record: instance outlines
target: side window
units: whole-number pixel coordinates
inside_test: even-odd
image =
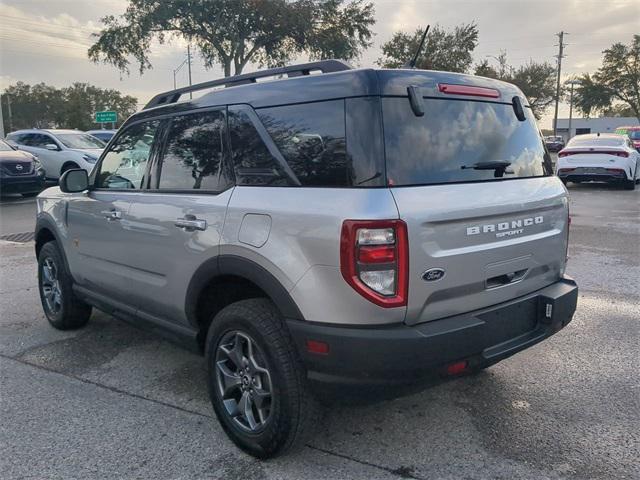
[[[224,189],[229,183],[223,172],[224,139],[225,131],[225,114],[221,111],[211,111],[199,113],[182,115],[174,117],[171,121],[161,164],[159,184],[159,189],[198,189],[219,191]]]
[[[233,162],[236,180],[236,184],[241,185],[264,186],[285,186],[291,184],[289,178],[276,158],[274,158],[264,143],[251,119],[245,111],[229,109],[229,129]]]
[[[42,134],[26,134],[20,137],[20,143],[26,146],[41,148],[45,148],[46,144],[56,144],[51,138],[46,135]]]
[[[111,146],[102,161],[98,175],[97,188],[130,189],[141,189],[154,138],[160,122],[156,120],[136,124],[126,129]]]
[[[345,135],[345,121],[344,100],[329,101],[297,105],[265,108],[257,110],[258,116],[281,153],[300,182],[304,186],[343,187],[352,185],[353,172],[347,157]]]

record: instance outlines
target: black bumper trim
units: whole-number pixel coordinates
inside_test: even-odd
[[[473,369],[491,365],[537,343],[559,331],[571,321],[577,305],[578,288],[572,279],[566,277],[552,285],[517,299],[480,310],[412,326],[401,324],[378,327],[344,326],[314,323],[296,320],[286,320],[292,336],[308,372],[308,378],[315,383],[327,384],[377,385],[410,383],[445,373],[448,365],[463,360]],[[310,354],[306,348],[306,340],[327,342],[330,352],[326,355]]]

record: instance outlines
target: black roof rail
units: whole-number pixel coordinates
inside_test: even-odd
[[[146,109],[158,106],[177,102],[182,94],[220,86],[229,87],[247,84],[256,83],[258,78],[268,77],[278,75],[286,74],[289,78],[294,77],[308,75],[313,71],[320,71],[323,73],[329,73],[350,70],[352,67],[344,61],[332,59],[282,67],[278,67],[245,74],[237,75],[193,85],[161,93],[152,98],[143,109]]]

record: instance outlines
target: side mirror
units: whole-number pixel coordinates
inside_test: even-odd
[[[65,193],[74,193],[81,192],[88,189],[89,185],[88,173],[83,169],[70,169],[63,173],[59,180],[59,186],[61,191]]]
[[[59,149],[59,148],[56,144],[50,143],[45,145],[45,149],[53,151],[58,151]]]

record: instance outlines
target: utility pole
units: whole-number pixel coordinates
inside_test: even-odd
[[[559,37],[559,52],[557,56],[557,82],[555,102],[554,124],[553,127],[554,136],[557,136],[557,131],[558,111],[560,92],[561,70],[561,62],[564,55],[563,53],[565,44],[564,43],[564,37],[565,33],[566,32],[562,31],[556,35]]]
[[[572,81],[568,82],[570,85],[570,109],[569,116],[568,131],[568,135],[567,142],[570,138],[571,140],[572,118],[573,96],[574,90],[574,85],[578,84],[580,83],[576,80],[570,80]]]
[[[189,85],[191,88],[192,84],[191,63],[190,45],[191,44],[188,44],[187,49],[187,53],[188,71],[188,75]],[[192,99],[192,93],[193,92],[189,91],[190,99]]]
[[[0,94],[0,138],[4,138],[5,137],[4,124],[3,118],[2,103],[2,97]]]

